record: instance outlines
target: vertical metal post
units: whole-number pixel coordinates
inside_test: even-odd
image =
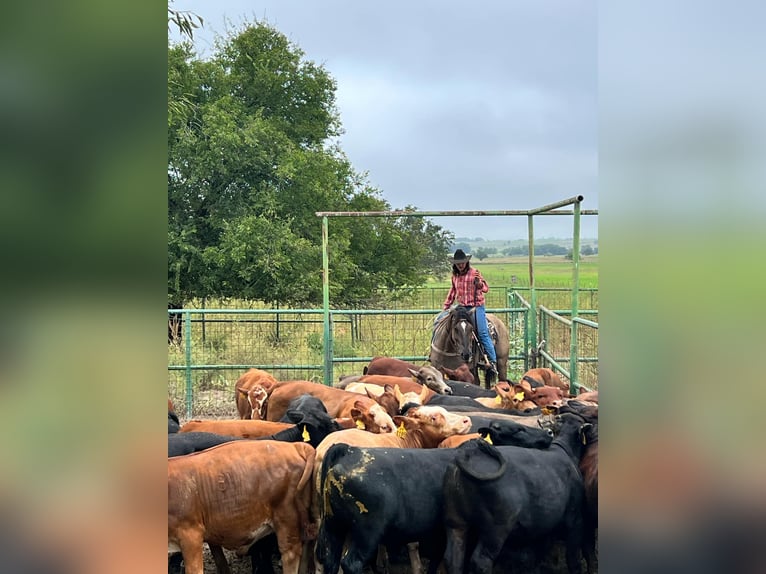
[[[202,313],[201,316],[202,324],[201,322],[202,332],[202,340],[203,344],[206,343],[206,324],[205,317],[206,317],[205,313]],[[205,309],[207,308],[207,303],[206,298],[202,297],[202,308]]]
[[[323,340],[324,358],[324,385],[332,386],[333,376],[331,322],[329,303],[329,267],[328,244],[328,216],[322,216],[322,250],[323,272],[322,276],[323,282],[323,310],[324,332]]]
[[[185,364],[186,394],[186,416],[189,420],[192,416],[193,393],[192,382],[192,374],[191,363],[192,359],[191,352],[191,312],[188,310],[184,310],[184,327],[185,349]]]
[[[532,354],[537,354],[537,307],[535,286],[534,263],[534,236],[533,215],[528,215],[528,233],[529,255],[529,276],[530,298],[530,309],[528,313],[530,316],[528,334],[528,339],[526,342],[527,353]],[[536,358],[532,365],[526,368],[532,368],[536,366]]]
[[[570,394],[576,395],[578,387],[578,353],[577,330],[577,323],[574,319],[578,316],[579,294],[579,268],[580,246],[580,201],[574,202],[574,220],[573,243],[572,259],[573,263],[573,280],[571,310],[572,314],[570,350]]]

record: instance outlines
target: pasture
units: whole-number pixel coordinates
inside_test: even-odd
[[[490,286],[508,286],[514,288],[529,287],[529,271],[528,258],[523,256],[495,257],[487,258],[481,261],[474,257],[470,264],[480,270]],[[562,288],[570,289],[572,280],[572,261],[566,259],[562,256],[536,256],[535,261],[535,287]],[[598,256],[581,257],[579,266],[580,288],[598,289]],[[431,286],[442,286],[449,287],[449,275],[444,280],[427,284]]]

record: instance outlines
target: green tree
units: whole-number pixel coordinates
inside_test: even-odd
[[[477,249],[476,249],[474,253],[474,255],[478,260],[483,261],[489,254],[486,248],[481,247]]]
[[[304,53],[269,25],[258,23],[246,26],[220,43],[211,60],[197,60],[188,43],[168,46],[168,303],[177,307],[193,298],[214,297],[260,300],[276,304],[308,304],[321,302],[321,219],[314,214],[318,211],[375,211],[392,209],[378,190],[370,185],[365,174],[357,173],[335,141],[342,129],[335,103],[336,83],[324,68],[304,59]],[[335,304],[360,305],[389,290],[421,285],[428,276],[440,273],[452,235],[420,217],[374,218],[330,218],[331,296]],[[169,102],[188,101],[171,112]]]

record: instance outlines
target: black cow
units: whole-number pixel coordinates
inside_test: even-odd
[[[538,407],[526,409],[522,411],[517,409],[505,409],[489,407],[475,401],[473,403],[459,404],[441,404],[441,406],[452,412],[458,413],[479,412],[521,416],[536,416],[542,413],[541,409]]]
[[[180,424],[179,419],[175,412],[168,410],[168,434],[174,433],[178,433],[180,428]]]
[[[204,432],[189,432],[187,433],[176,433],[168,435],[168,457],[182,456],[207,449],[220,444],[234,440],[241,440],[240,437],[227,436],[214,433]]]
[[[565,414],[560,417],[559,434],[548,449],[538,450],[507,446],[495,447],[482,440],[470,441],[455,449],[456,457],[445,472],[444,485],[445,521],[447,533],[447,548],[445,554],[448,574],[492,572],[493,563],[509,538],[514,546],[522,544],[538,551],[546,548],[557,533],[565,538],[567,565],[570,573],[581,573],[580,553],[583,531],[583,507],[584,493],[583,480],[577,467],[583,448],[584,433],[590,425],[577,415]],[[466,566],[468,540],[477,535],[477,542]]]
[[[255,440],[278,440],[288,442],[308,442],[315,449],[329,433],[343,429],[340,425],[333,419],[329,415],[324,404],[319,399],[308,394],[304,394],[291,400],[285,414],[279,421],[294,423],[293,427],[268,436],[260,437]]]
[[[379,544],[396,546],[419,541],[422,552],[430,559],[429,573],[434,573],[442,558],[446,541],[443,526],[443,483],[445,468],[454,459],[457,449],[397,449],[352,447],[342,443],[331,447],[324,456],[321,472],[321,490],[324,507],[322,511],[323,518],[317,541],[317,557],[324,567],[325,574],[336,574],[342,564],[344,574],[361,573],[365,565],[374,555]],[[550,445],[552,437],[544,430],[518,425],[518,433],[508,433],[501,438],[521,447],[538,448]],[[348,551],[341,561],[341,552],[347,535]],[[415,562],[417,550],[410,548],[411,561]],[[413,480],[413,469],[416,469],[417,480]]]
[[[522,446],[528,448],[534,448],[541,449],[548,448],[552,442],[554,433],[553,428],[541,429],[524,425],[511,421],[491,420],[487,426],[478,427],[477,432],[483,436],[488,436],[491,443],[497,446]]]
[[[498,394],[492,389],[485,389],[475,384],[452,380],[449,380],[449,384],[452,389],[452,396],[460,396],[473,398],[482,397],[494,398]]]

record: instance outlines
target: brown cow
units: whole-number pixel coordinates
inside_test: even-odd
[[[576,398],[577,401],[598,404],[598,391],[596,390],[594,391],[585,391],[580,393]]]
[[[547,368],[537,368],[526,371],[519,381],[525,380],[532,384],[533,387],[540,386],[555,386],[567,393],[569,392],[569,384],[562,381],[558,374],[551,369]]]
[[[452,380],[477,384],[468,364],[462,364],[454,370],[443,366],[439,367],[439,371],[450,380]]]
[[[222,435],[246,438],[256,438],[271,435],[295,426],[292,423],[257,420],[247,420],[234,419],[230,420],[193,420],[189,421],[182,426],[179,432],[208,432]]]
[[[438,448],[455,448],[467,441],[477,438],[482,438],[482,436],[479,432],[460,435],[455,435],[448,437],[438,444]]]
[[[168,552],[182,552],[187,574],[203,574],[203,542],[209,543],[218,571],[228,572],[228,568],[221,547],[236,550],[237,554],[244,555],[255,542],[274,531],[276,535],[284,574],[298,574],[303,541],[311,526],[310,514],[312,491],[309,483],[315,457],[315,450],[308,444],[268,441],[236,441],[219,445],[205,451],[168,460]]]
[[[263,419],[264,404],[268,394],[268,390],[278,382],[272,375],[265,371],[253,368],[249,370],[240,377],[235,384],[235,400],[238,412],[241,419]]]
[[[451,390],[444,380],[442,373],[432,366],[427,365],[423,366],[418,366],[399,359],[388,357],[374,357],[364,369],[364,375],[385,375],[403,377],[408,377],[412,376],[417,382],[426,386],[432,390],[440,394],[452,394]]]
[[[500,408],[514,408],[522,411],[530,408],[551,406],[556,407],[562,406],[567,395],[559,387],[543,386],[532,388],[527,381],[522,380],[519,384],[514,385],[511,391],[507,392],[501,387],[497,389],[498,394],[502,397]]]
[[[351,417],[362,422],[367,431],[388,433],[395,430],[391,416],[374,400],[366,396],[307,381],[291,381],[279,383],[273,386],[269,394],[266,416],[267,420],[276,421],[283,417],[291,400],[304,394],[309,394],[321,400],[325,406],[330,417],[335,418],[344,418]]]

